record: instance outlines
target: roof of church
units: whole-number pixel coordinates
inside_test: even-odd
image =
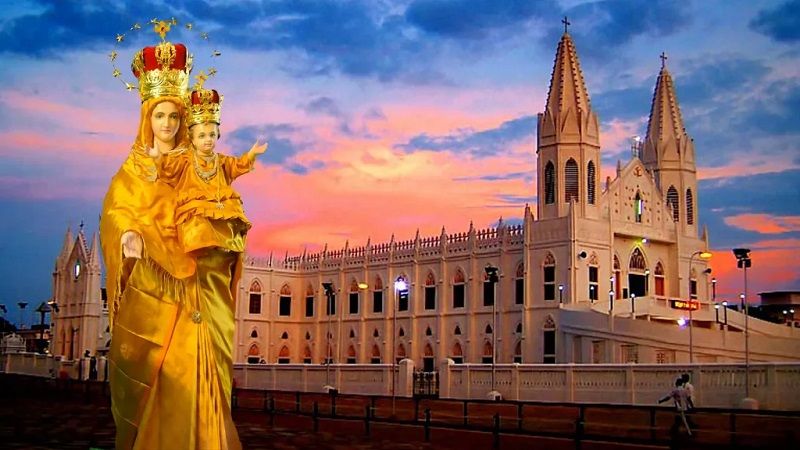
[[[585,84],[575,46],[570,35],[565,32],[559,42],[554,64],[546,106],[556,117],[571,108],[577,111],[588,112],[591,108],[589,96]]]

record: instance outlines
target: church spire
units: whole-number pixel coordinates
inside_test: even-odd
[[[570,35],[565,31],[559,43],[551,76],[551,80],[546,107],[555,117],[561,117],[570,110],[577,112],[588,113],[591,108],[589,96],[587,91],[575,46]]]
[[[686,133],[672,78],[666,66],[667,55],[663,52],[660,56],[662,60],[661,70],[658,76],[653,96],[644,149],[642,157],[644,163],[651,168],[664,161],[681,161],[681,152],[689,139]],[[683,155],[690,156],[693,160],[693,155]]]

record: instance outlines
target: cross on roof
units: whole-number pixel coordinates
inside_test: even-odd
[[[564,32],[567,33],[568,31],[568,26],[572,24],[569,21],[567,16],[566,15],[562,21],[561,21],[564,25]]]
[[[660,56],[660,57],[662,61],[662,68],[664,68],[666,64],[666,61],[668,58],[667,54],[664,52],[662,52]]]

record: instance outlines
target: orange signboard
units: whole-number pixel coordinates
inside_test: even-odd
[[[695,300],[689,301],[676,299],[672,299],[670,302],[670,306],[674,309],[686,310],[690,310],[694,311],[699,309],[699,302]]]

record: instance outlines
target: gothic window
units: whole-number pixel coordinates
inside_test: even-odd
[[[587,169],[587,180],[588,202],[590,204],[595,204],[595,182],[596,178],[594,161],[589,161]]]
[[[256,329],[253,329],[251,332],[250,337],[253,338],[258,338],[258,333]]]
[[[377,328],[375,328],[373,332],[373,337],[378,338],[380,336],[379,332]]]
[[[544,292],[544,300],[555,300],[555,293],[556,289],[555,284],[555,259],[551,253],[548,253],[545,259],[543,268]]]
[[[524,264],[520,263],[517,267],[515,281],[515,304],[520,304],[520,305],[524,303]]]
[[[555,171],[554,166],[552,162],[548,161],[545,168],[544,181],[545,179],[545,204],[551,204],[555,203]]]
[[[405,347],[402,343],[398,345],[396,355],[396,361],[394,362],[398,363],[403,359],[406,357],[406,352]]]
[[[514,348],[513,362],[519,364],[523,363],[522,362],[522,352],[521,341],[517,341]]]
[[[463,351],[461,346],[459,342],[456,342],[453,346],[453,348],[451,354],[451,358],[454,362],[456,364],[461,364],[464,362]]]
[[[280,292],[279,305],[279,316],[291,316],[291,290],[289,285],[283,285]]]
[[[354,329],[351,329],[349,333],[349,338],[353,339],[354,338],[356,337]]]
[[[303,364],[311,364],[312,362],[311,350],[309,346],[307,345],[306,345],[304,350],[303,357]]]
[[[462,335],[460,327],[457,325],[454,330],[454,335]]]
[[[381,362],[381,356],[379,347],[377,345],[373,345],[371,354],[371,358],[370,363],[373,364],[380,364]]]
[[[636,247],[633,252],[630,259],[629,268],[632,270],[644,272],[647,267],[645,259],[640,249]]]
[[[311,338],[310,332],[306,332],[305,337],[306,340],[310,340]]]
[[[493,332],[491,325],[487,324],[485,330],[485,334],[492,334]]]
[[[358,314],[359,310],[359,289],[357,281],[354,278],[351,282],[349,297],[349,314]]]
[[[430,327],[428,326],[425,331],[425,335],[428,336],[432,336],[432,331]]]
[[[666,200],[667,204],[671,209],[672,214],[674,223],[680,221],[679,214],[679,198],[678,193],[674,186],[670,186],[667,192],[667,196]]]
[[[284,345],[281,349],[278,356],[278,364],[289,364],[290,362],[290,352],[288,347]]]
[[[495,299],[495,283],[491,283],[487,274],[484,271],[483,294],[483,306],[490,306],[494,305]]]
[[[336,288],[331,283],[332,292],[330,296],[323,292],[325,296],[326,300],[326,315],[330,316],[336,314]]]
[[[378,276],[376,276],[374,285],[373,296],[373,313],[383,313],[383,286],[381,278]]]
[[[686,194],[686,210],[687,224],[694,224],[694,211],[693,198],[693,194],[691,189],[687,189]]]
[[[642,218],[644,206],[644,202],[638,190],[634,199],[634,212],[635,222],[640,223],[642,222]]]
[[[555,364],[556,360],[556,336],[555,323],[552,317],[548,316],[543,327],[543,363],[548,364]]]
[[[399,329],[398,336],[402,337],[405,336],[405,333],[403,328],[402,327]]]
[[[522,328],[522,323],[518,323],[515,330],[516,333],[521,334],[523,329]]]
[[[577,203],[579,200],[579,173],[578,166],[574,159],[570,158],[567,162],[565,168],[565,202],[569,202],[573,198]]]
[[[436,293],[435,278],[432,272],[429,272],[426,279],[425,286],[425,310],[436,310]]]
[[[408,311],[409,307],[409,294],[408,281],[404,274],[397,278],[397,281],[402,281],[406,283],[406,289],[399,291],[398,296],[398,308],[397,306],[398,311]]]
[[[458,268],[454,276],[453,285],[453,308],[463,308],[465,305],[465,278],[463,272]]]
[[[348,346],[346,363],[349,364],[354,364],[357,362],[355,349],[353,345]]]
[[[313,287],[309,284],[306,295],[305,314],[306,317],[314,317],[314,292]]]
[[[483,350],[482,361],[480,361],[484,364],[490,364],[493,362],[493,358],[494,354],[492,344],[487,340],[484,344]]]
[[[598,300],[599,294],[599,270],[597,266],[589,266],[589,297],[590,301],[594,301]]]
[[[249,295],[249,314],[260,314],[261,312],[262,289],[260,284],[256,279],[250,284]]]
[[[655,296],[665,296],[665,279],[664,270],[661,262],[657,262],[655,269],[654,277],[655,285]]]
[[[696,300],[697,298],[697,277],[696,272],[694,268],[692,268],[690,274],[690,296],[692,300]]]
[[[289,337],[288,332],[284,331],[281,335],[280,339],[281,338],[283,340],[287,340]]]

